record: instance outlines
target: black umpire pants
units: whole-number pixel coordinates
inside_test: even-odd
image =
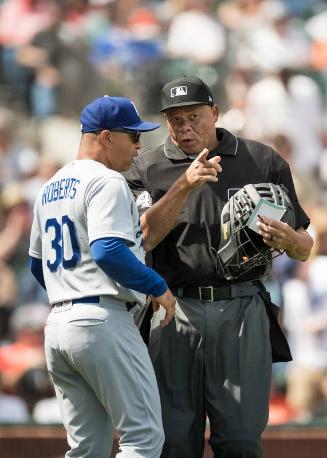
[[[202,458],[204,447],[204,435],[207,415],[210,423],[210,442],[215,458],[262,458],[261,435],[268,421],[268,416],[272,361],[269,334],[269,321],[262,298],[258,295],[211,302],[204,302],[194,299],[178,299],[174,320],[166,327],[162,329],[159,325],[163,310],[156,312],[152,319],[149,343],[149,349],[159,385],[166,441],[161,456],[165,458]]]

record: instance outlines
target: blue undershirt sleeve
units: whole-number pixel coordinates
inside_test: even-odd
[[[30,268],[31,272],[36,279],[42,287],[46,290],[42,266],[42,260],[34,257],[30,256]]]
[[[157,297],[163,294],[167,291],[168,287],[166,283],[161,276],[152,269],[141,262],[132,252],[128,247],[124,239],[113,237],[99,239],[91,243],[91,250],[93,258],[97,265],[111,278],[125,287],[146,294],[150,294]]]

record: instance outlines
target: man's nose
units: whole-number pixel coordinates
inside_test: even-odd
[[[183,132],[187,131],[191,129],[191,122],[187,120],[186,120],[182,122],[180,126],[180,130],[184,131]]]

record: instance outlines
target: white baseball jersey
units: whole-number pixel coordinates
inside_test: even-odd
[[[109,169],[99,162],[91,160],[75,160],[62,168],[44,185],[39,194],[34,207],[34,219],[31,234],[29,254],[36,258],[42,259],[43,273],[50,304],[63,301],[98,295],[110,295],[127,302],[144,303],[145,295],[124,287],[110,278],[97,266],[92,257],[90,244],[97,239],[108,237],[118,237],[126,240],[131,250],[138,259],[144,262],[144,252],[142,246],[142,233],[138,213],[134,199],[125,179],[121,174]]]

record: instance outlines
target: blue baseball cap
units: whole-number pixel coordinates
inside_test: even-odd
[[[105,95],[94,100],[83,109],[80,116],[81,128],[81,133],[95,132],[104,129],[123,129],[142,132],[155,130],[161,126],[155,123],[143,121],[140,117],[134,104],[130,99],[122,97],[113,97]]]

